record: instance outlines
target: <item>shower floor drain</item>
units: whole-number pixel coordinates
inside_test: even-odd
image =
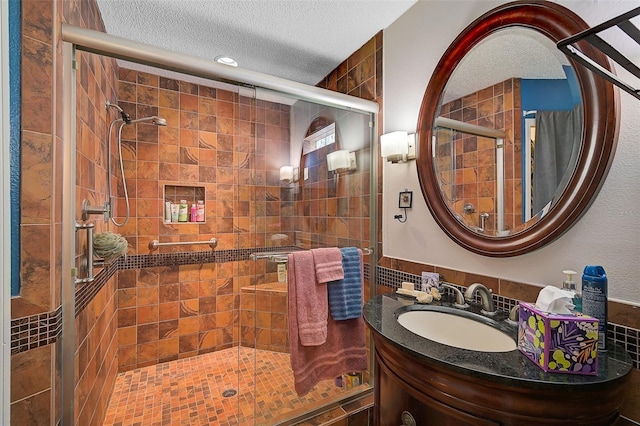
[[[226,398],[229,397],[231,397],[237,394],[237,391],[234,389],[228,389],[222,392],[222,396]]]

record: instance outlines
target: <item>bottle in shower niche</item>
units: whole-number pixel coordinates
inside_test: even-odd
[[[178,215],[178,222],[187,222],[188,220],[188,206],[186,200],[180,200]]]
[[[204,222],[205,220],[205,210],[204,201],[202,200],[198,200],[197,202],[196,221],[199,222]]]
[[[192,203],[190,213],[190,222],[194,222],[198,221],[196,219],[197,211],[196,204],[194,203]]]
[[[590,265],[585,267],[582,278],[582,313],[598,319],[599,320],[598,339],[598,350],[606,350],[607,320],[608,280],[603,266],[592,266]]]

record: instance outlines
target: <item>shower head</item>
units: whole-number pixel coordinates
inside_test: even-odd
[[[126,124],[130,124],[147,121],[151,121],[152,124],[159,126],[167,126],[167,123],[165,119],[157,116],[149,116],[151,117],[146,117],[138,119],[132,120]]]
[[[115,104],[110,103],[108,100],[105,103],[105,107],[108,108],[110,107],[115,108],[120,112],[122,120],[127,124],[131,124],[131,119],[128,113],[125,112],[122,108]]]

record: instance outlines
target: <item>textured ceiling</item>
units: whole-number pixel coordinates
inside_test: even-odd
[[[97,0],[108,33],[128,39],[211,60],[221,55],[234,57],[242,68],[313,85],[317,83],[376,34],[388,26],[414,4],[416,0]]]
[[[555,43],[542,34],[534,30],[523,28],[510,27],[496,32],[481,41],[459,63],[446,86],[443,102],[448,102],[514,77],[529,79],[565,79],[566,75],[562,66],[570,64],[564,54],[556,48]]]

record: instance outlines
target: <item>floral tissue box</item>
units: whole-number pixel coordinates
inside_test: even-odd
[[[598,319],[584,315],[569,315],[544,312],[527,303],[521,303],[519,311],[518,347],[521,352],[545,371],[562,373],[588,375],[596,375],[598,370]]]

